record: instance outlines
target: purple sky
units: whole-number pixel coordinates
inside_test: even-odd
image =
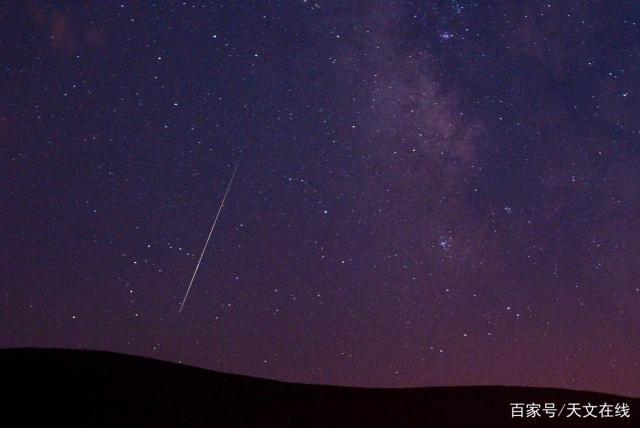
[[[496,384],[561,387],[640,395],[640,73],[640,5],[636,2],[503,2],[482,5],[469,1],[343,3],[308,0],[277,2],[97,2],[84,5],[37,1],[0,4],[0,187],[0,265],[0,347],[35,346],[101,349],[158,358],[223,371],[300,382],[371,386],[418,386]],[[243,158],[182,314],[177,312],[239,153]]]

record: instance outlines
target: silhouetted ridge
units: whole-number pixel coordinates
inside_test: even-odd
[[[2,369],[0,401],[0,421],[11,421],[6,426],[62,427],[83,426],[91,427],[160,426],[174,427],[193,426],[219,427],[224,426],[332,427],[339,426],[388,427],[399,426],[434,427],[461,427],[554,426],[608,426],[631,427],[638,420],[639,400],[607,394],[553,389],[488,386],[397,389],[374,389],[295,384],[222,373],[145,358],[105,352],[88,351],[34,349],[0,350]],[[590,419],[564,418],[511,419],[511,402],[532,403],[556,402],[559,408],[562,403],[575,402],[595,404],[625,402],[631,406],[631,418]]]

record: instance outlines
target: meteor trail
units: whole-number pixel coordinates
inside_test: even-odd
[[[187,298],[191,288],[205,252],[222,209],[224,205],[225,200],[228,194],[230,189],[237,170],[240,163],[240,158],[239,158],[234,169],[221,202],[207,238],[192,276],[188,287],[184,297],[180,306],[179,313],[181,313],[185,304]]]

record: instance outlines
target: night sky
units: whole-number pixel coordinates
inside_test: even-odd
[[[560,387],[640,395],[640,6],[633,1],[475,2],[464,1],[346,2],[310,0],[254,2],[81,2],[11,1],[0,4],[0,348],[30,346],[98,349],[140,355],[227,372],[306,383],[396,387],[491,384]],[[237,160],[238,170],[182,314],[177,312]]]

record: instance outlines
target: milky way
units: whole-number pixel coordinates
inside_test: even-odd
[[[0,6],[0,45],[3,55],[0,124],[2,205],[0,347],[35,346],[101,349],[177,361],[210,369],[292,381],[367,386],[412,386],[498,384],[575,388],[640,395],[640,175],[639,8],[636,3],[496,2],[486,5],[458,0],[431,2],[300,2],[140,4],[129,2],[60,6],[47,1],[13,2]],[[243,146],[243,161],[184,311],[177,314],[208,228]]]

